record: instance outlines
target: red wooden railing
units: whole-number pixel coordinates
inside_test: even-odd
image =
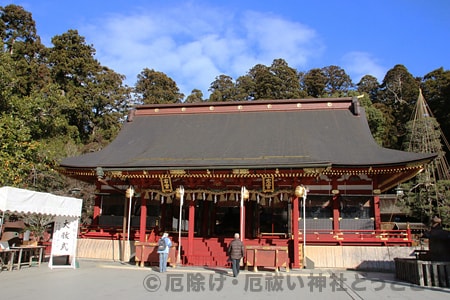
[[[339,230],[335,231],[325,230],[306,230],[306,244],[311,245],[316,244],[345,245],[369,245],[376,246],[374,245],[386,246],[390,245],[407,246],[411,246],[413,241],[410,230],[406,229],[407,230]],[[303,243],[303,232],[299,230],[299,242]]]
[[[411,246],[413,242],[410,229],[402,230],[356,230],[306,230],[306,245],[358,245],[387,246],[391,245],[406,246]],[[90,226],[92,227],[80,228],[79,238],[117,239],[121,239],[123,235],[122,228],[107,226]],[[285,238],[278,236],[272,236],[267,234],[253,240],[258,240],[261,245],[271,242],[276,239],[283,240],[289,240],[289,238]],[[133,228],[130,232],[130,240],[139,240],[140,234],[139,230]],[[303,243],[303,231],[299,230],[299,243]],[[147,231],[146,234],[149,235],[152,231]],[[206,247],[213,247],[211,244]],[[206,252],[204,256],[209,256]]]

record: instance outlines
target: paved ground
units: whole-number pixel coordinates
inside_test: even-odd
[[[118,262],[110,262],[86,260],[79,260],[77,269],[61,268],[51,270],[45,262],[41,267],[25,267],[20,270],[0,272],[0,299],[75,299],[79,300],[98,299],[142,299],[160,297],[175,299],[232,299],[236,300],[241,298],[277,300],[280,296],[284,299],[301,299],[298,297],[312,297],[316,299],[338,300],[343,299],[450,299],[450,289],[436,288],[423,288],[403,282],[395,281],[394,274],[386,273],[362,272],[343,270],[318,269],[306,270],[292,270],[288,273],[283,271],[276,274],[273,270],[261,270],[256,273],[252,271],[242,271],[237,278],[232,277],[229,269],[198,268],[188,267],[169,268],[167,273],[160,274],[156,268],[146,267],[142,268]]]

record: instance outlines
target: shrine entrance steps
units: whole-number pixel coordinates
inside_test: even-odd
[[[194,238],[193,242],[192,253],[186,253],[188,247],[183,247],[183,245],[187,245],[188,241],[183,239],[182,242],[182,256],[184,265],[197,266],[222,267],[231,267],[227,253],[228,246],[232,240],[232,238],[226,237],[213,237],[211,238]],[[249,239],[244,242],[246,246],[252,245],[267,246],[287,246],[289,240],[285,239],[271,239],[260,238],[256,239]]]

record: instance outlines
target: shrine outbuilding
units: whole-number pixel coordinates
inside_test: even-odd
[[[227,262],[226,248],[234,233],[240,233],[249,250],[256,249],[273,249],[286,252],[289,267],[298,268],[305,264],[303,251],[307,245],[349,246],[410,246],[412,241],[408,230],[382,230],[380,215],[380,195],[417,175],[437,155],[420,153],[412,153],[380,147],[373,139],[365,114],[356,97],[326,98],[210,103],[189,103],[138,106],[131,111],[121,131],[113,142],[100,151],[63,159],[59,170],[64,174],[96,185],[96,199],[92,225],[80,233],[81,239],[121,239],[134,244],[137,263],[151,262],[151,247],[163,232],[168,232],[176,245],[173,250],[178,263],[189,265],[226,266]]]

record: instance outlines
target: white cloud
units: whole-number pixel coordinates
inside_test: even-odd
[[[322,53],[323,47],[315,31],[297,22],[288,21],[278,16],[257,12],[245,12],[241,14],[208,7],[197,8],[187,4],[184,6],[162,11],[142,11],[131,15],[112,15],[89,25],[80,34],[86,36],[87,43],[92,43],[97,51],[96,57],[101,63],[126,76],[126,84],[135,85],[136,77],[145,67],[163,72],[173,79],[184,94],[189,95],[192,89],[197,88],[203,91],[205,98],[209,95],[208,88],[215,77],[224,74],[236,78],[245,74],[250,68],[259,63],[270,65],[274,59],[284,58],[291,67],[297,68],[306,66],[309,60]]]
[[[249,42],[257,48],[252,50],[258,51],[258,58],[271,61],[276,58],[284,58],[291,66],[305,66],[310,58],[322,54],[323,48],[314,30],[300,23],[288,21],[276,16],[253,12],[248,12],[245,17],[245,25]]]
[[[371,75],[377,78],[380,84],[385,76],[387,69],[378,64],[378,60],[371,55],[370,53],[354,51],[346,54],[343,58],[343,67],[353,80],[357,84],[363,76],[367,75]]]

